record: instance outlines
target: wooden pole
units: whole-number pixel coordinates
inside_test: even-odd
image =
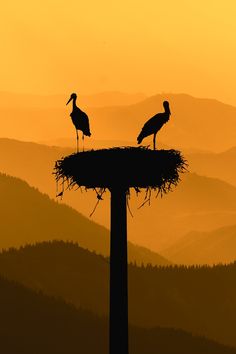
[[[111,190],[111,220],[110,243],[110,317],[109,354],[128,354],[128,287],[127,264],[127,211],[126,202],[127,194],[126,196],[127,189],[114,187]]]

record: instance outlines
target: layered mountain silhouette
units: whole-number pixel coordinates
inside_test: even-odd
[[[171,247],[161,252],[167,257],[175,263],[184,264],[208,264],[227,263],[235,261],[236,257],[236,225],[221,228],[208,232],[191,232],[182,238]]]
[[[109,148],[112,146],[137,146],[135,145],[137,144],[132,141],[116,140],[102,139],[104,140],[94,140],[96,139],[91,140],[89,139],[86,143],[85,150],[98,149],[104,149]],[[66,148],[72,148],[74,153],[75,139],[71,137],[72,138],[58,138],[46,140],[39,141],[38,143],[45,145],[52,146],[56,146]],[[162,148],[163,147],[165,145],[161,144]]]
[[[0,204],[1,217],[0,230],[1,235],[0,244],[0,248],[19,246],[26,243],[56,239],[69,240],[77,241],[81,246],[105,255],[109,255],[109,232],[106,228],[95,223],[71,208],[63,204],[60,204],[52,200],[46,195],[31,187],[25,182],[17,178],[0,174],[0,191],[1,195]],[[137,246],[129,243],[129,260],[145,264],[150,263],[162,265],[171,264],[165,258],[143,247]]]
[[[169,245],[173,244],[185,234],[193,230],[198,231],[210,231],[213,229],[227,225],[231,225],[235,224],[236,210],[236,188],[220,180],[201,176],[189,173],[183,176],[181,182],[175,190],[161,199],[152,199],[151,208],[145,207],[134,214],[138,216],[135,220],[135,224],[130,221],[130,231],[134,234],[136,226],[139,233],[136,237],[136,243],[143,244],[143,240],[145,240],[145,245],[152,249],[161,251]],[[133,198],[131,205],[133,207],[138,206],[137,199]],[[153,224],[151,228],[144,227],[148,224],[147,220]]]
[[[140,128],[146,120],[161,110],[163,100],[169,100],[172,110],[172,115],[167,128],[160,132],[158,139],[160,139],[166,144],[172,147],[181,146],[218,151],[230,148],[235,145],[236,137],[236,107],[231,106],[215,100],[197,98],[184,94],[164,94],[150,97],[140,102],[128,105],[111,107],[112,100],[108,98],[103,107],[94,107],[94,102],[92,98],[86,102],[81,98],[81,102],[78,101],[82,109],[86,107],[86,111],[90,118],[91,128],[94,133],[93,139],[100,139],[121,140],[126,141],[135,140]],[[2,127],[2,136],[13,137],[20,139],[39,141],[53,139],[65,136],[69,138],[72,134],[70,118],[66,119],[68,111],[62,102],[65,102],[64,97],[56,98],[53,96],[27,99],[23,99],[21,95],[19,99],[14,96],[8,100],[3,98],[0,107],[0,113],[4,120],[4,124]],[[35,122],[37,122],[37,129],[35,129]],[[35,100],[36,104],[31,104]],[[147,140],[144,144],[149,144]]]
[[[153,197],[151,207],[146,206],[137,210],[144,200],[145,192],[137,198],[134,194],[129,202],[134,218],[129,217],[129,237],[132,242],[142,245],[157,251],[167,248],[190,231],[210,231],[214,229],[235,223],[236,209],[235,201],[236,195],[236,188],[224,182],[214,178],[209,178],[189,173],[182,176],[182,181],[173,192],[161,199]],[[51,147],[33,143],[20,142],[15,140],[5,139],[0,139],[0,148],[3,152],[0,164],[0,171],[19,177],[25,180],[31,185],[55,198],[56,192],[56,184],[52,171],[56,160],[72,152],[72,149],[65,149],[57,147]],[[78,191],[65,191],[63,198],[63,202],[71,206],[84,215],[89,216],[97,201],[95,193],[90,191],[82,193]],[[110,202],[109,193],[105,193],[104,200],[100,202],[93,216],[92,220],[109,227],[110,217]],[[146,228],[151,223],[153,228]],[[233,170],[233,161],[230,162]],[[61,191],[61,185],[58,190]]]
[[[40,353],[49,354],[73,354],[77,353],[92,354],[104,354],[108,353],[108,326],[107,319],[99,317],[81,309],[79,310],[71,305],[65,303],[61,300],[46,296],[28,289],[19,284],[7,280],[0,277],[0,306],[1,320],[4,325],[0,326],[0,332],[1,352],[5,354],[19,353],[24,354]],[[130,352],[134,354],[155,354],[158,349],[164,354],[178,354],[180,349],[182,354],[200,354],[235,354],[236,350],[217,343],[202,337],[197,337],[183,331],[171,329],[157,328],[148,329],[131,327],[129,340]]]
[[[227,182],[235,186],[236,186],[236,163],[235,165],[236,157],[236,146],[226,151],[219,153],[196,153],[188,154],[186,157],[189,163],[190,170],[193,172],[198,173],[205,176],[211,177],[218,178]]]
[[[167,94],[157,95],[150,97],[143,101],[128,107],[107,107],[87,110],[93,120],[94,129],[99,132],[103,128],[110,137],[115,138],[123,136],[124,138],[133,136],[135,131],[138,132],[144,122],[158,112],[162,106],[162,101],[167,100],[170,104],[172,114],[168,126],[160,133],[158,138],[170,146],[194,147],[199,149],[220,150],[229,148],[235,144],[236,137],[235,133],[236,119],[236,107],[231,106],[215,100],[209,99],[197,98],[184,94]],[[112,129],[116,121],[116,130]]]
[[[148,328],[156,326],[178,328],[213,339],[225,344],[236,346],[235,330],[236,320],[236,287],[235,283],[236,271],[236,263],[227,266],[203,267],[139,267],[129,264],[129,320],[132,324]],[[1,274],[9,278],[35,290],[44,292],[51,296],[63,298],[67,302],[73,303],[79,309],[84,309],[92,311],[100,316],[108,314],[109,259],[103,257],[82,249],[77,244],[58,242],[49,242],[31,246],[27,246],[18,250],[12,249],[0,254],[0,264]],[[18,297],[14,293],[14,300],[18,301]]]
[[[199,99],[186,95],[158,95],[146,98],[141,95],[130,96],[117,93],[104,94],[87,97],[79,97],[81,107],[85,107],[91,121],[94,143],[109,138],[109,142],[134,141],[140,128],[147,119],[161,109],[162,102],[167,99],[170,103],[173,113],[168,127],[160,133],[157,144],[160,149],[159,138],[170,147],[182,146],[193,150],[213,150],[187,153],[191,173],[184,175],[177,189],[163,198],[151,198],[151,209],[147,206],[136,210],[143,202],[145,194],[141,193],[138,199],[132,191],[129,207],[135,218],[129,217],[129,261],[134,263],[129,265],[129,309],[131,353],[201,353],[232,353],[236,351],[223,345],[236,347],[235,331],[236,321],[236,262],[235,241],[236,231],[235,218],[236,214],[235,149],[236,133],[236,108],[214,100]],[[0,163],[0,171],[16,177],[11,177],[0,173],[0,185],[1,201],[0,248],[19,247],[27,243],[42,242],[17,249],[11,248],[0,253],[0,314],[4,326],[0,326],[0,349],[4,354],[37,352],[46,353],[106,353],[108,341],[109,241],[110,195],[105,193],[104,200],[100,202],[92,220],[87,218],[97,201],[95,192],[65,191],[62,185],[56,185],[52,171],[56,160],[75,151],[71,148],[52,147],[0,138],[0,148],[3,152]],[[61,107],[62,96],[33,96],[26,101],[26,96],[0,94],[0,113],[4,120],[2,135],[20,137],[26,140],[55,140],[59,136],[72,136],[71,124],[66,107]],[[172,263],[197,264],[212,264],[220,262],[235,262],[227,265],[207,266],[173,266]],[[60,192],[63,196],[63,201],[50,199]],[[163,257],[149,250],[162,251]],[[195,335],[209,337],[204,339]]]

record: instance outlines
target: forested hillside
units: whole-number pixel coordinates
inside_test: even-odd
[[[149,327],[161,326],[179,328],[214,339],[225,344],[236,346],[235,332],[236,320],[236,287],[235,283],[236,271],[236,263],[226,266],[221,265],[213,267],[138,267],[134,265],[129,265],[129,317],[130,323],[140,326]],[[50,295],[59,296],[72,303],[79,308],[90,310],[97,314],[108,315],[109,260],[103,257],[82,249],[75,244],[59,242],[45,243],[29,246],[18,250],[11,250],[4,252],[0,255],[0,273],[29,287],[40,290]]]
[[[23,354],[75,354],[79,353],[88,354],[108,354],[108,323],[106,318],[98,317],[88,312],[81,310],[77,310],[71,305],[66,304],[61,300],[46,296],[40,293],[36,293],[17,284],[9,281],[0,277],[0,310],[1,322],[0,331],[1,353],[8,354],[18,353]],[[215,342],[200,337],[196,337],[182,331],[170,329],[153,328],[149,330],[134,327],[130,327],[130,354],[156,354],[157,350],[165,354],[187,354],[231,354],[235,354],[236,350],[221,345]]]

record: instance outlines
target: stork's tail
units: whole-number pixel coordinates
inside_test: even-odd
[[[142,130],[141,132],[137,138],[138,145],[139,143],[140,145],[144,137],[143,134]]]

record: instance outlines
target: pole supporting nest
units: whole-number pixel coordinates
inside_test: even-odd
[[[70,187],[77,186],[95,189],[100,187],[102,190],[109,189],[111,193],[111,219],[110,242],[110,340],[109,344],[110,354],[128,354],[128,287],[127,264],[127,196],[130,188],[134,188],[136,191],[144,188],[150,192],[154,190],[163,194],[171,190],[173,186],[177,186],[180,179],[180,173],[186,171],[186,162],[179,151],[173,150],[150,150],[144,147],[126,147],[122,148],[117,148],[88,151],[70,155],[56,162],[55,170],[56,180],[67,181]]]
[[[128,354],[128,286],[127,263],[127,209],[126,204],[127,194],[127,190],[124,188],[115,187],[110,189],[111,195],[111,220],[110,243],[110,325],[109,334],[110,342],[109,340],[110,354]]]

